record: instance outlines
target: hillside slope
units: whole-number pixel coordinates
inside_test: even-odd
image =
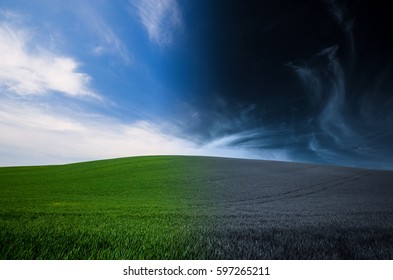
[[[280,162],[202,157],[159,156],[155,157],[136,157],[54,166],[0,168],[0,259],[257,259],[391,259],[393,255],[393,172]]]

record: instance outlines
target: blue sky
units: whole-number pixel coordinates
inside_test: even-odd
[[[186,137],[179,137],[177,129],[170,121],[174,116],[173,111],[176,106],[182,107],[183,97],[189,94],[185,88],[189,66],[184,58],[192,49],[183,12],[176,0],[104,1],[41,1],[0,1],[0,83],[1,93],[0,102],[1,126],[0,153],[0,165],[52,164],[113,157],[156,154],[194,154],[242,156],[243,152],[226,150],[206,145],[199,145]]]
[[[51,164],[140,155],[170,154],[203,155],[321,163],[372,168],[393,169],[393,98],[392,43],[388,41],[386,22],[391,18],[383,4],[360,1],[320,0],[275,1],[240,0],[189,1],[181,0],[130,0],[126,1],[50,0],[10,1],[0,0],[0,166]]]

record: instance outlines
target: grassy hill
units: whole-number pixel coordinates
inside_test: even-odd
[[[127,158],[54,166],[30,167],[0,167],[0,259],[259,259],[392,259],[393,252],[393,172],[291,163],[202,157],[156,156]]]
[[[5,259],[153,259],[191,258],[198,257],[198,246],[190,239],[190,228],[196,219],[187,203],[195,197],[192,182],[198,171],[194,166],[200,160],[183,157],[136,157],[131,158],[108,160],[57,166],[0,168],[0,258]]]

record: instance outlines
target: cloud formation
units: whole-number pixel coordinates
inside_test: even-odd
[[[161,46],[169,45],[173,42],[175,33],[183,28],[183,22],[181,10],[176,0],[137,0],[135,5],[141,22],[148,34],[150,41],[151,41]]]
[[[196,154],[196,148],[192,143],[175,137],[168,136],[160,131],[157,125],[144,121],[136,121],[132,123],[126,123],[101,115],[87,112],[81,113],[76,113],[67,108],[57,107],[51,108],[43,104],[3,99],[0,102],[0,128],[2,135],[0,142],[0,165],[48,164],[73,162],[78,161],[126,156],[164,154]],[[19,154],[24,154],[23,158],[14,155]]]
[[[349,142],[345,139],[354,139],[355,133],[348,123],[343,113],[345,111],[346,91],[346,79],[340,62],[337,57],[338,45],[325,48],[308,61],[304,61],[302,65],[290,65],[299,77],[309,94],[310,99],[313,105],[315,112],[314,116],[318,131],[317,135],[311,134],[309,148],[320,155],[333,147],[331,145],[337,146],[333,150],[337,148],[348,148]],[[322,145],[319,144],[319,139],[327,137],[332,143],[325,149],[319,149]]]
[[[311,58],[297,65],[290,65],[300,79],[308,93],[314,111],[311,129],[308,138],[308,148],[324,162],[365,167],[392,168],[387,156],[392,150],[386,144],[393,134],[387,129],[391,126],[391,114],[378,115],[376,107],[380,107],[380,102],[372,99],[369,94],[357,98],[357,105],[361,104],[360,108],[351,102],[348,86],[349,80],[337,55],[339,46],[335,45],[322,50]],[[380,153],[383,146],[386,154]],[[378,158],[379,162],[375,161],[374,157]],[[386,111],[382,110],[381,114]]]
[[[353,31],[355,21],[352,17],[350,13],[344,4],[339,2],[335,0],[327,0],[328,8],[329,11],[335,20],[337,24],[341,27],[344,33],[346,34],[349,45],[349,51],[350,63],[353,64],[355,60],[356,56],[355,41]]]
[[[126,122],[103,115],[87,111],[81,112],[72,111],[69,107],[53,106],[48,107],[46,103],[41,103],[2,97],[0,101],[0,130],[2,134],[0,141],[0,166],[23,165],[60,164],[82,161],[129,156],[154,155],[197,155],[239,157],[253,157],[252,154],[240,148],[232,148],[212,143],[211,145],[201,146],[189,140],[168,133],[170,124],[143,120],[137,120],[133,122]]]
[[[132,60],[126,48],[122,42],[112,29],[103,22],[97,21],[91,27],[95,29],[97,34],[100,34],[100,41],[98,45],[92,49],[93,54],[97,55],[110,54],[115,55],[119,57],[123,60],[125,64],[130,64]]]
[[[66,5],[77,15],[79,20],[80,20],[95,39],[95,45],[92,49],[92,53],[95,55],[112,55],[118,57],[126,64],[131,64],[132,60],[132,56],[120,36],[104,17],[104,13],[97,8],[101,3],[92,3],[81,1],[76,1],[78,2]]]
[[[61,93],[65,95],[76,97],[85,97],[100,98],[90,87],[89,83],[91,79],[89,75],[78,70],[80,64],[73,58],[57,54],[45,48],[43,44],[39,44],[34,38],[34,32],[26,28],[22,28],[7,21],[0,21],[0,87],[7,92],[22,95],[41,95],[53,91]]]

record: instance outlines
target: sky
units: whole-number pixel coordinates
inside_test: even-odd
[[[96,0],[52,0],[10,1],[0,0],[0,166],[53,164],[142,155],[201,155],[316,163],[393,170],[393,46],[389,8],[382,1],[288,0],[273,1],[251,0],[222,0],[202,1],[180,0]]]

